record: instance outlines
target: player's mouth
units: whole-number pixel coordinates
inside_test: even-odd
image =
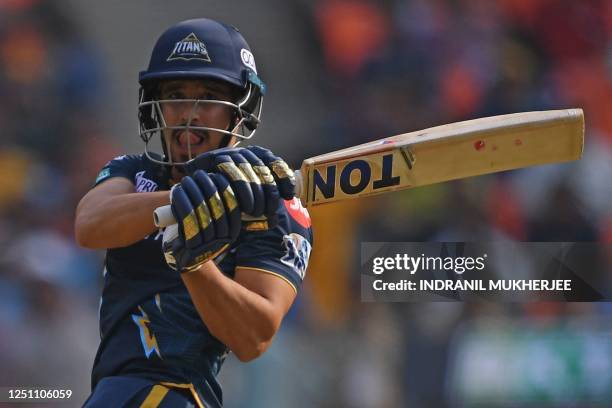
[[[206,142],[209,138],[208,132],[200,130],[190,129],[191,130],[179,129],[175,129],[173,132],[173,139],[181,149],[188,149],[190,145],[192,148],[200,146]]]

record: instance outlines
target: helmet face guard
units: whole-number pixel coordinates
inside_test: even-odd
[[[217,132],[224,135],[220,147],[226,147],[232,137],[236,137],[238,142],[252,138],[260,122],[265,85],[257,75],[254,59],[248,45],[240,33],[233,27],[209,19],[196,19],[182,22],[170,28],[160,36],[153,50],[148,69],[140,73],[139,81],[141,85],[138,108],[140,136],[145,143],[145,153],[150,160],[165,165],[182,165],[186,162],[172,157],[164,138],[164,133],[180,130],[197,133]],[[159,85],[162,80],[207,80],[225,83],[238,90],[239,97],[234,101],[199,99],[178,99],[165,100],[159,99]],[[191,123],[198,109],[207,104],[222,105],[231,110],[232,119],[227,129],[214,128]],[[187,122],[179,125],[168,125],[162,109],[173,104],[192,107]],[[191,151],[191,140],[187,137],[187,147],[189,159],[193,158]],[[163,156],[159,155],[159,149],[152,146],[160,140]]]

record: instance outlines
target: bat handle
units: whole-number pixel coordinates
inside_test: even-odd
[[[156,208],[153,213],[154,222],[155,226],[159,228],[164,228],[168,226],[177,223],[172,212],[170,205],[167,205]],[[300,171],[296,169],[295,173],[296,181],[296,197],[302,197],[303,183],[302,176]],[[251,221],[265,219],[260,217],[254,217],[243,214],[241,219],[244,221]]]
[[[296,181],[295,192],[295,196],[299,198],[302,198],[304,193],[305,193],[303,176],[300,170],[295,170],[294,173]]]
[[[171,210],[171,205],[166,205],[156,208],[153,213],[153,217],[155,226],[159,228],[164,228],[168,226],[177,223]]]

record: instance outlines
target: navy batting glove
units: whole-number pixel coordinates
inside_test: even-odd
[[[267,166],[271,172],[277,185],[281,197],[286,200],[290,200],[294,198],[295,194],[296,179],[293,171],[283,159],[273,154],[270,150],[257,146],[248,146],[245,149],[251,152],[261,160],[265,166]]]
[[[262,222],[255,222],[252,218],[244,226],[248,229],[265,229],[275,227],[279,221],[276,212],[279,206],[281,197],[287,199],[292,199],[295,194],[295,178],[293,172],[283,160],[272,154],[269,150],[258,147],[250,147],[248,148],[223,148],[204,153],[187,163],[186,168],[189,173],[200,169],[210,172],[218,172],[226,176],[237,198],[240,209],[243,213]]]
[[[167,263],[170,267],[183,273],[195,270],[209,260],[213,259],[225,251],[237,238],[240,232],[241,224],[240,213],[234,192],[225,177],[219,174],[208,174],[200,169],[191,176],[185,176],[180,183],[174,186],[170,192],[171,200],[171,208],[177,222],[176,226],[167,228],[164,233],[162,246]]]

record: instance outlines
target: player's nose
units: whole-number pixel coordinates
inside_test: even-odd
[[[192,124],[201,123],[204,115],[205,111],[203,104],[196,101],[192,102],[187,102],[181,105],[180,116],[182,122]]]

